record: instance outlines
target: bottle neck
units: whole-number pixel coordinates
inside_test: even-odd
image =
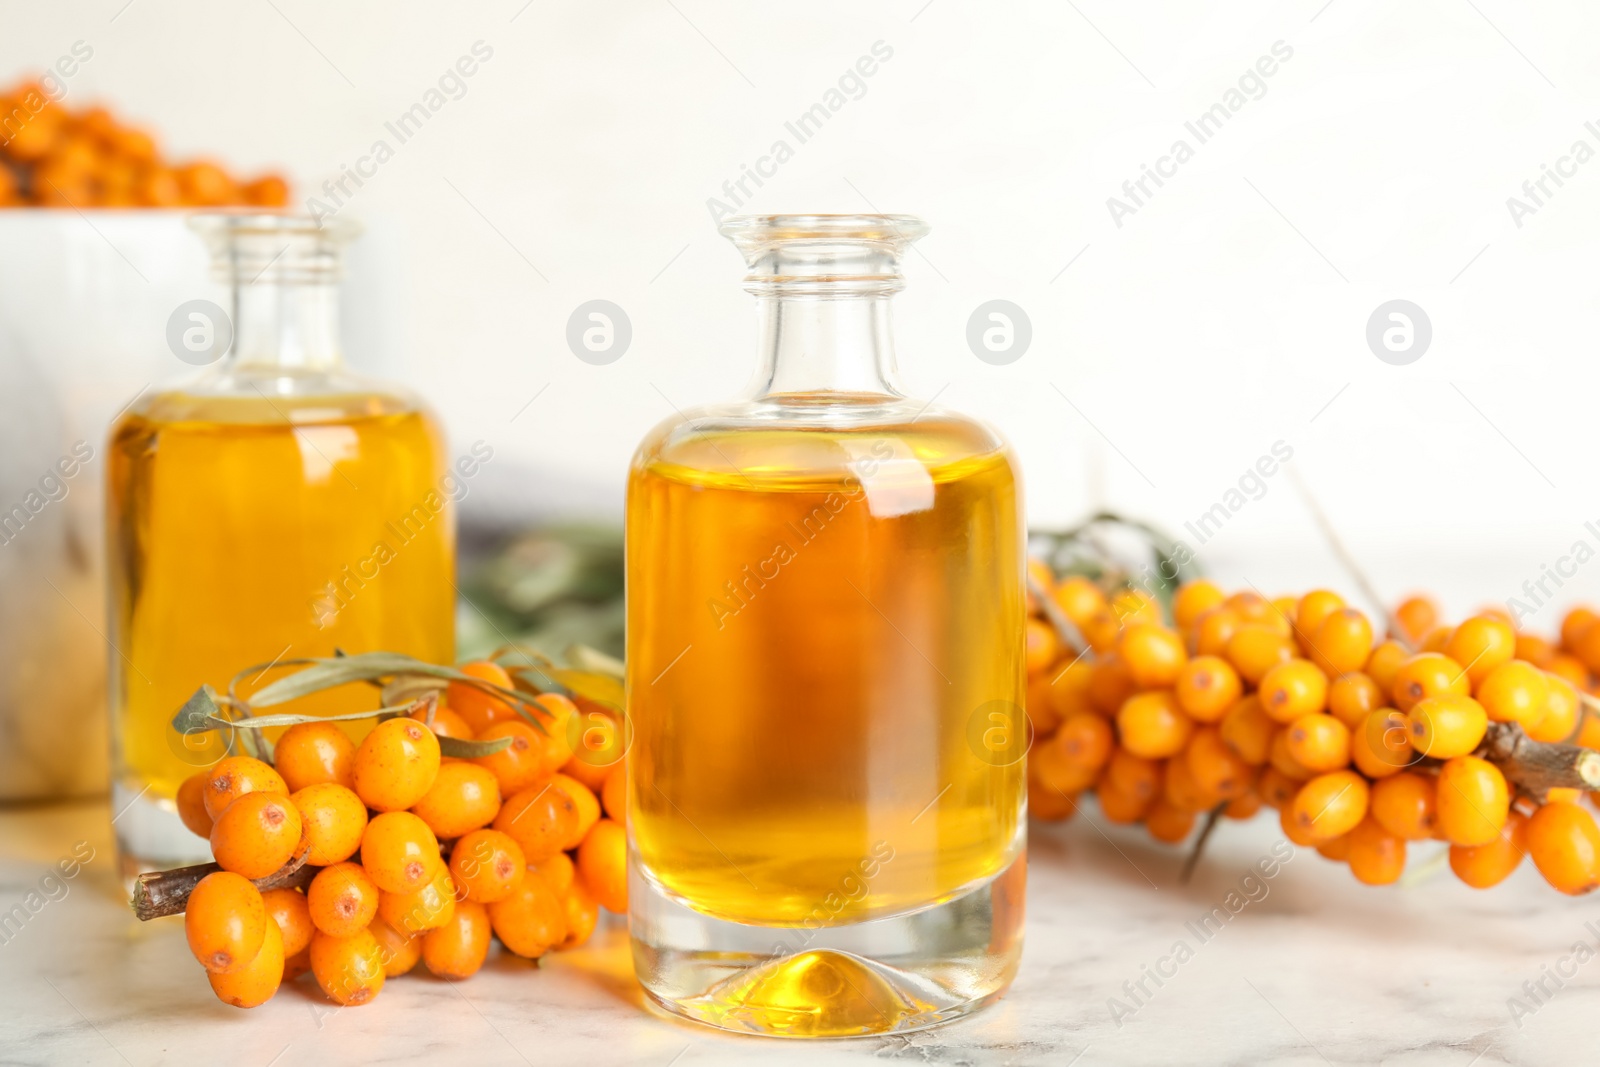
[[[889,298],[886,294],[844,296],[775,294],[763,295],[758,304],[761,362],[755,385],[756,398],[767,399],[797,394],[832,393],[901,396],[892,337]]]
[[[338,286],[332,282],[295,283],[260,280],[253,283],[240,282],[233,289],[233,321],[235,333],[230,362],[236,365],[287,370],[321,371],[341,367],[342,359],[339,337]]]

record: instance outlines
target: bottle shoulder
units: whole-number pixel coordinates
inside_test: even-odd
[[[633,472],[701,484],[716,483],[763,490],[804,489],[854,478],[884,465],[922,468],[936,481],[957,479],[977,469],[1004,468],[1001,475],[1016,478],[1016,465],[1009,445],[997,431],[980,421],[921,401],[880,397],[880,403],[802,406],[757,401],[710,406],[675,413],[647,434],[634,455]]]
[[[313,426],[373,419],[388,420],[414,416],[437,431],[437,420],[424,402],[403,387],[354,375],[340,369],[314,371],[240,367],[208,369],[206,373],[142,394],[123,412],[119,425],[133,420],[166,424],[212,424]]]

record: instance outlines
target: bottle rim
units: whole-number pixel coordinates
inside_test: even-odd
[[[733,216],[719,225],[718,232],[738,244],[748,241],[813,240],[817,239],[909,243],[926,235],[931,227],[918,216],[907,214],[866,214],[789,213]]]

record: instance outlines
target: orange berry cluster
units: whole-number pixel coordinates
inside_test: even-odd
[[[542,732],[496,694],[454,681],[430,721],[423,712],[381,722],[357,745],[334,723],[306,722],[287,728],[274,747],[273,765],[248,756],[231,756],[184,781],[177,795],[178,812],[191,831],[208,838],[220,871],[205,876],[188,897],[185,922],[188,942],[219,998],[238,1007],[255,1007],[270,998],[282,982],[310,971],[327,996],[341,1005],[365,1004],[379,993],[386,979],[405,975],[420,961],[437,976],[459,980],[480,970],[496,937],[509,952],[530,959],[585,943],[597,924],[599,907],[624,913],[627,903],[623,760],[598,765],[574,751],[567,737],[581,714],[603,731],[615,721],[553,693],[535,699],[550,715]],[[491,755],[467,759],[442,758],[438,737],[512,741]],[[255,883],[300,858],[317,870],[306,888],[259,889]],[[462,670],[508,690],[513,682],[501,667],[485,660]]]
[[[1559,644],[1516,632],[1507,613],[1491,609],[1448,627],[1427,598],[1411,597],[1394,614],[1398,631],[1378,641],[1371,620],[1330,590],[1269,600],[1252,591],[1227,594],[1207,580],[1190,581],[1175,592],[1170,626],[1156,601],[1135,589],[1107,593],[1083,576],[1059,580],[1040,561],[1032,561],[1027,636],[1030,810],[1037,819],[1070,818],[1082,793],[1092,791],[1106,820],[1143,824],[1154,838],[1176,844],[1188,838],[1200,814],[1219,809],[1229,818],[1250,819],[1263,805],[1276,809],[1288,839],[1347,865],[1364,884],[1393,884],[1405,868],[1408,841],[1448,841],[1450,867],[1463,882],[1482,889],[1504,880],[1528,854],[1550,885],[1573,895],[1600,887],[1600,830],[1575,789],[1552,789],[1537,798],[1518,791],[1484,749],[1490,723],[1516,723],[1532,740],[1600,747],[1600,721],[1584,709],[1578,689],[1592,693],[1600,663],[1600,616],[1580,607],[1565,618]],[[1088,645],[1078,656],[1049,619],[1068,620]]]
[[[289,186],[281,176],[271,173],[244,182],[213,162],[201,159],[177,163],[162,158],[151,135],[141,129],[122,124],[103,107],[72,110],[54,101],[39,82],[25,82],[0,95],[0,207],[26,206],[100,208],[252,206],[275,208],[288,204]]]

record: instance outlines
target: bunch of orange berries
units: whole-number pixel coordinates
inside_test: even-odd
[[[152,136],[143,130],[121,123],[102,106],[76,110],[61,105],[39,82],[25,82],[0,95],[0,206],[32,206],[85,208],[190,207],[245,205],[274,208],[286,205],[290,189],[283,178],[272,173],[247,181],[239,180],[213,161],[195,160],[179,163],[163,159]]]
[[[420,961],[437,976],[460,980],[480,970],[496,937],[509,952],[530,959],[585,943],[597,924],[599,907],[624,913],[627,903],[623,760],[615,755],[614,717],[550,692],[533,699],[549,715],[541,731],[498,695],[459,681],[450,683],[442,706],[381,722],[357,745],[333,722],[306,722],[289,727],[274,745],[273,762],[233,755],[182,782],[176,801],[185,826],[208,839],[220,870],[205,876],[188,896],[185,923],[188,942],[220,1000],[251,1008],[309,969],[327,996],[341,1005],[363,1005]],[[490,755],[467,759],[441,757],[439,737],[511,743]],[[305,888],[258,888],[257,884],[298,861],[317,870]],[[497,663],[484,661],[463,666],[464,673],[509,690],[513,681]]]
[[[1143,824],[1154,838],[1176,844],[1188,838],[1202,812],[1247,820],[1264,805],[1277,810],[1284,835],[1348,866],[1364,884],[1393,884],[1405,869],[1408,842],[1448,841],[1450,867],[1461,880],[1479,889],[1502,882],[1528,854],[1550,885],[1573,895],[1600,887],[1600,832],[1577,787],[1524,791],[1485,742],[1502,724],[1514,724],[1532,740],[1600,748],[1600,721],[1583,707],[1600,667],[1600,615],[1578,607],[1562,623],[1559,645],[1515,631],[1507,614],[1490,609],[1449,627],[1426,597],[1410,597],[1395,612],[1393,632],[1380,640],[1367,616],[1326,589],[1270,601],[1252,590],[1229,595],[1208,580],[1190,581],[1175,592],[1170,626],[1156,601],[1133,588],[1107,593],[1085,577],[1057,580],[1046,565],[1032,561],[1027,632],[1030,810],[1037,819],[1070,818],[1082,794],[1092,791],[1106,820]]]

